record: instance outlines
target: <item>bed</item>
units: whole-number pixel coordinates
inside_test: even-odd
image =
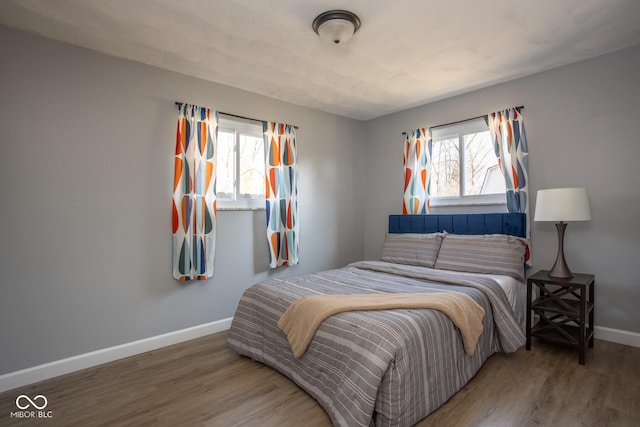
[[[336,426],[412,426],[438,408],[466,384],[494,352],[514,352],[524,345],[524,252],[526,248],[524,214],[470,214],[432,215],[390,215],[381,260],[353,263],[343,268],[299,276],[268,279],[247,289],[240,300],[229,332],[227,344],[234,351],[267,365],[287,376],[318,401]],[[331,316],[322,322],[302,355],[295,357],[287,336],[277,325],[281,317],[297,300],[314,295],[382,295],[382,294],[462,294],[482,308],[481,332],[471,355],[466,349],[459,329],[443,311],[425,308],[345,311]]]

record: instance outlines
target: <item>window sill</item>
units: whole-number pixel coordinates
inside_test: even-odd
[[[456,197],[432,198],[430,201],[430,207],[452,207],[475,206],[506,206],[507,204],[505,194],[491,194],[491,195]]]
[[[215,211],[263,211],[267,209],[264,206],[262,207],[222,207],[218,206]]]

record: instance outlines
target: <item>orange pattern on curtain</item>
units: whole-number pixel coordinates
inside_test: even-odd
[[[404,171],[405,175],[403,203],[403,214],[425,214],[429,212],[430,208],[430,197],[429,190],[431,163],[432,140],[430,134],[423,128],[418,129],[405,132],[404,157]]]
[[[180,281],[203,280],[212,276],[214,268],[216,211],[215,180],[217,117],[210,109],[188,104],[181,104],[177,125],[174,171],[172,214],[173,277]]]
[[[512,108],[491,113],[487,116],[487,120],[499,165],[505,179],[507,206],[509,212],[526,213],[526,238],[530,239],[529,199],[528,192],[528,149],[523,117],[521,108]],[[527,245],[525,259],[525,263],[528,267],[532,266],[530,249]]]
[[[298,264],[299,237],[297,188],[298,184],[298,174],[297,151],[295,126],[272,122],[264,122],[264,138],[266,150],[265,175],[266,185],[265,200],[266,198],[267,236],[270,258],[270,267],[274,268],[284,265],[292,266]]]

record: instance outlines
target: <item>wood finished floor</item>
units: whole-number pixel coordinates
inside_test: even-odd
[[[225,346],[227,332],[222,332],[198,339],[63,376],[0,394],[0,426],[262,426],[331,426],[329,419],[316,402],[289,380],[271,369],[236,354]],[[419,423],[419,427],[436,426],[640,426],[640,349],[601,341],[595,341],[595,348],[588,351],[585,366],[578,365],[576,351],[534,340],[532,351],[521,350],[511,355],[497,354],[490,358],[471,382],[437,411]],[[52,411],[51,419],[16,419],[9,416],[16,410],[15,399],[21,394],[46,396],[49,402],[46,411]]]

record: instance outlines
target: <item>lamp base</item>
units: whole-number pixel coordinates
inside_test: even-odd
[[[554,264],[548,275],[555,278],[572,278],[573,276],[565,260],[564,255],[563,244],[564,238],[564,234],[567,224],[561,221],[561,222],[555,224],[557,229],[558,237],[558,251],[556,259]]]

